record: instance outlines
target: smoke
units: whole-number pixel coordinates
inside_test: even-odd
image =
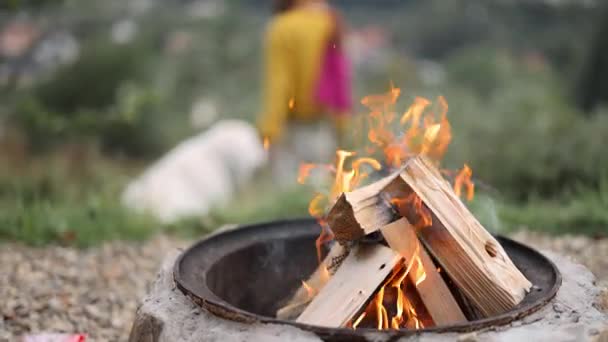
[[[503,231],[503,227],[501,223],[495,201],[492,197],[486,194],[478,193],[473,201],[467,204],[469,208],[482,225],[490,232],[493,234],[497,234]]]

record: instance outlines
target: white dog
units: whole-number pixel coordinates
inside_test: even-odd
[[[127,207],[155,215],[165,223],[173,222],[183,217],[204,215],[213,207],[226,203],[235,192],[239,185],[250,180],[257,169],[266,163],[267,155],[254,127],[243,121],[228,120],[219,122],[206,131],[181,143],[153,165],[141,176],[129,184],[122,196],[122,201]]]

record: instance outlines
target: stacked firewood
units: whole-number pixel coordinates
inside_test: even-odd
[[[388,280],[394,285],[400,274],[404,283],[408,281],[428,316],[433,325],[447,325],[499,314],[511,309],[523,300],[532,285],[513,263],[499,243],[477,220],[460,200],[450,185],[431,162],[422,156],[409,158],[402,168],[389,176],[359,189],[342,194],[327,215],[326,221],[334,235],[336,241],[319,267],[276,314],[281,319],[293,319],[301,323],[331,327],[354,326],[372,300],[383,294]],[[395,328],[417,328],[421,327],[393,319],[392,327],[385,316],[383,326]]]

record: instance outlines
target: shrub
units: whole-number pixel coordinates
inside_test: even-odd
[[[450,91],[446,93],[450,107],[450,117],[454,131],[454,139],[448,154],[452,164],[467,162],[472,166],[476,177],[511,196],[522,198],[535,194],[546,197],[565,193],[579,183],[594,187],[608,168],[608,159],[604,158],[605,154],[603,141],[608,134],[608,116],[601,113],[588,118],[571,105],[566,97],[552,86],[558,80],[545,73],[525,77],[516,74],[504,78],[487,97],[476,97],[453,84]]]
[[[139,156],[155,155],[166,148],[162,127],[158,119],[162,112],[160,93],[148,83],[143,75],[147,68],[146,48],[140,44],[129,46],[117,46],[109,43],[97,42],[93,46],[84,48],[84,54],[73,64],[63,67],[42,81],[18,94],[12,119],[26,134],[33,150],[43,152],[54,146],[68,142],[98,142],[104,150]]]

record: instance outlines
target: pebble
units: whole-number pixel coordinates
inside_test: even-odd
[[[457,340],[459,342],[475,342],[479,341],[479,339],[477,335],[477,333],[474,332],[465,334],[459,336]]]
[[[569,256],[576,262],[583,264],[593,272],[597,278],[598,286],[603,288],[608,287],[608,238],[592,238],[587,236],[566,234],[557,236],[522,230],[510,235],[512,239],[540,250],[551,250]]]
[[[189,242],[162,235],[145,242],[113,242],[85,250],[55,246],[36,248],[14,243],[0,244],[0,311],[0,341],[14,341],[26,333],[53,332],[86,333],[92,341],[123,341],[127,339],[138,306],[148,287],[155,278],[163,257],[173,249],[186,247]],[[582,236],[553,236],[521,231],[511,235],[514,239],[538,249],[551,250],[567,255],[588,267],[597,276],[599,285],[608,284],[608,239],[594,239]],[[476,334],[466,334],[460,337],[462,341],[476,341]],[[598,307],[608,307],[608,291],[605,299],[598,300]],[[564,308],[554,308],[556,314],[565,313]],[[574,321],[581,315],[572,315]]]
[[[90,341],[123,341],[127,339],[140,300],[153,280],[165,254],[174,249],[188,246],[188,242],[165,236],[159,236],[143,243],[114,242],[87,249],[81,249],[53,246],[34,248],[15,243],[0,243],[0,299],[0,341],[19,341],[21,336],[27,333],[59,332],[88,334]]]
[[[601,292],[596,301],[596,303],[594,303],[595,307],[600,311],[608,313],[608,288],[604,288]]]
[[[608,342],[608,329],[604,329],[597,337],[595,341],[598,342]]]
[[[565,308],[560,304],[559,303],[555,303],[554,305],[553,303],[553,310],[558,313],[562,313],[565,312]]]

